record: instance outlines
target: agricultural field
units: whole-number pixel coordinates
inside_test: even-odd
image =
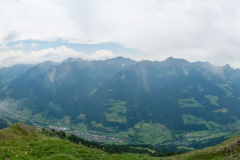
[[[237,122],[232,124],[226,125],[228,126],[223,126],[212,121],[205,121],[205,120],[201,118],[197,118],[193,116],[188,114],[189,115],[184,115],[182,116],[184,124],[194,124],[201,125],[201,124],[205,125],[208,129],[209,130],[204,131],[188,132],[181,134],[174,135],[178,138],[182,137],[187,142],[196,141],[200,141],[207,140],[213,138],[225,136],[229,134],[233,131],[239,128],[239,123]]]
[[[86,119],[86,115],[82,113],[76,118],[78,119],[85,120]]]
[[[83,122],[79,122],[78,124],[72,124],[72,129],[75,131],[80,131],[87,132],[88,131],[87,128],[87,124]]]
[[[223,109],[213,110],[213,112],[218,112],[225,113],[229,111],[225,108],[221,108]]]
[[[195,141],[202,141],[207,140],[211,138],[214,138],[224,136],[229,134],[231,132],[224,132],[216,130],[212,130],[208,131],[204,131],[192,132],[185,134],[185,140],[189,142],[197,140]]]
[[[225,92],[226,90],[226,96],[230,97],[234,97],[231,95],[234,93],[230,92],[233,90],[229,84],[215,84],[224,90]]]
[[[138,122],[134,127],[134,129],[132,128],[129,129],[127,133],[129,136],[133,136],[136,137],[136,143],[141,143],[145,142],[147,144],[157,144],[161,143],[165,141],[172,140],[171,133],[165,126],[158,123],[152,124],[153,123]]]
[[[206,95],[205,98],[209,99],[211,105],[214,105],[219,106],[219,104],[217,102],[219,98],[216,96],[210,95]]]
[[[89,95],[90,96],[92,96],[97,90],[97,88],[96,88],[90,92]]]
[[[107,105],[112,107],[108,108],[109,112],[105,114],[108,121],[111,122],[125,123],[127,122],[126,111],[127,110],[125,104],[126,106],[126,101],[112,100],[113,99],[109,100]]]
[[[201,118],[197,118],[191,115],[187,114],[185,115],[182,116],[182,117],[184,124],[195,124],[199,125],[203,124],[210,130],[216,127],[219,127],[219,125],[212,121],[205,121],[205,120]]]
[[[194,98],[190,98],[188,99],[178,99],[178,102],[179,106],[184,108],[185,107],[190,107],[188,108],[195,107],[204,107],[202,105],[197,102]]]

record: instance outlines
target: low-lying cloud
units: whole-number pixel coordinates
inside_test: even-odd
[[[27,52],[19,51],[9,51],[1,52],[0,55],[0,67],[4,67],[11,66],[15,64],[33,64],[40,63],[45,61],[49,61],[60,62],[69,57],[84,57],[84,54],[80,52],[77,52],[72,49],[68,48],[64,46],[61,46],[54,49],[55,48],[49,48],[37,51]]]
[[[78,52],[70,48],[68,48],[64,46],[59,46],[61,47],[53,48],[49,48],[37,51],[28,52],[24,52],[20,50],[18,51],[10,51],[0,52],[0,67],[7,67],[11,66],[15,64],[35,64],[47,61],[60,62],[70,57],[75,58],[81,58],[87,60],[103,60],[116,57],[119,56],[124,56],[124,54],[115,54],[110,51],[106,50],[99,50],[92,54],[93,55],[88,55],[82,52]]]
[[[19,105],[19,101],[15,101],[10,99],[3,99],[5,100],[0,100],[0,110],[1,110],[5,108],[9,108],[16,107]]]
[[[97,51],[92,55],[91,55],[87,58],[90,60],[104,60],[110,58],[114,58],[116,55],[110,51],[103,50],[99,50]]]

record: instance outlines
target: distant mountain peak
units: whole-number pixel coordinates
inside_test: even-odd
[[[34,66],[36,66],[42,64],[57,64],[54,62],[50,61],[47,61],[40,63]]]
[[[71,57],[67,58],[67,59],[63,61],[63,63],[70,62],[79,61],[83,61],[83,59],[81,58],[76,58]]]
[[[200,67],[200,66],[203,67],[207,68],[214,67],[210,62],[206,61],[205,62],[197,61],[198,62],[193,62],[193,64],[194,64]]]
[[[118,63],[121,62],[119,63],[132,62],[136,62],[136,61],[129,58],[121,57],[123,56],[119,56],[114,58],[108,59],[106,59],[105,62],[115,63],[118,62]]]
[[[224,68],[231,69],[231,66],[228,64],[227,64],[223,66]]]
[[[174,58],[171,56],[172,57],[168,57],[165,61],[172,60],[176,59]]]
[[[127,59],[121,56],[119,56],[114,58],[115,59]]]
[[[183,59],[176,58],[170,57],[168,58],[164,61],[163,62],[167,64],[175,65],[184,64],[188,64],[189,62],[187,60]]]
[[[127,58],[120,56],[117,57],[109,59],[106,60],[124,60],[129,59],[131,58]]]
[[[180,61],[189,62],[187,60],[180,58],[168,57],[170,58],[168,58],[164,61]]]

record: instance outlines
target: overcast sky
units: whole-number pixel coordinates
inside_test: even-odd
[[[197,61],[208,61],[215,65],[224,65],[228,63],[235,68],[240,68],[240,1],[238,0],[129,0],[0,0],[0,67],[9,66],[18,63],[37,63],[48,60],[57,61],[61,61],[69,57],[81,57],[87,59],[102,59],[111,58],[119,55],[139,60],[144,59],[161,61],[171,56],[188,60],[192,62]]]

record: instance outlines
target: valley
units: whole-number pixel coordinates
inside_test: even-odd
[[[7,107],[2,108],[2,115],[28,124],[61,131],[103,144],[146,144],[160,146],[173,146],[179,149],[183,148],[189,150],[202,148],[222,141],[239,130],[240,125],[238,112],[240,109],[238,105],[240,101],[240,86],[238,79],[240,76],[240,71],[232,69],[228,66],[216,67],[208,63],[204,62],[191,63],[182,59],[169,58],[162,62],[142,61],[138,62],[120,57],[103,61],[89,61],[79,60],[65,61],[59,64],[49,62],[45,62],[34,66],[7,83],[1,91],[1,97],[0,104],[5,102]],[[11,125],[11,121],[6,122]]]
[[[101,160],[235,160],[240,159],[240,38],[239,32],[240,20],[240,1],[214,0],[210,1],[140,0],[59,0],[0,0],[0,156],[0,160]]]
[[[179,152],[175,152],[163,151],[166,149],[159,147],[155,147],[140,145],[101,145],[85,140],[74,135],[69,135],[64,132],[51,129],[46,129],[35,126],[33,127],[27,125],[23,123],[17,123],[11,126],[0,130],[0,159],[68,159],[129,159],[133,159],[140,160],[138,159],[151,160],[179,160],[202,159],[238,159],[240,151],[239,149],[240,143],[240,136],[235,136],[217,145],[206,148],[200,150],[192,151],[185,153]]]
[[[32,111],[26,108],[24,108],[21,112],[21,108],[17,107],[16,108],[10,107],[12,108],[5,108],[1,111],[5,114],[4,115],[13,119],[16,119],[22,122],[41,127],[45,128],[54,129],[59,131],[63,131],[69,134],[73,134],[77,136],[85,139],[91,141],[97,142],[103,144],[119,145],[126,144],[146,144],[162,146],[166,146],[170,145],[175,146],[179,149],[183,148],[189,150],[194,150],[193,146],[196,142],[201,143],[206,143],[210,139],[221,137],[225,137],[230,135],[239,129],[240,124],[238,122],[224,126],[219,125],[213,122],[207,122],[202,119],[197,119],[190,115],[183,115],[183,120],[184,124],[188,124],[188,123],[200,125],[200,124],[204,124],[209,129],[203,131],[183,132],[175,134],[169,130],[165,126],[158,123],[156,124],[141,122],[135,124],[133,128],[129,128],[126,132],[121,131],[117,131],[117,129],[112,127],[106,127],[101,124],[96,123],[96,121],[92,121],[91,124],[106,131],[88,129],[88,125],[84,122],[80,122],[77,124],[73,124],[71,121],[71,116],[64,116],[63,119],[59,119],[52,117],[48,118],[46,113],[38,113],[34,115]],[[85,119],[85,115],[81,114],[78,118],[81,119]],[[7,125],[13,125],[10,121]]]

